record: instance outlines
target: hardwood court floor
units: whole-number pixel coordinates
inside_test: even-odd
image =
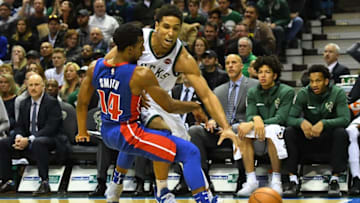
[[[24,198],[22,199],[0,199],[0,203],[106,203],[105,199],[92,199],[80,198],[58,199],[55,198],[51,199],[36,199]],[[356,199],[355,201],[351,201],[351,199],[337,199],[315,198],[310,198],[308,199],[285,199],[284,198],[283,203],[344,203],[348,202],[359,203],[360,199]],[[154,199],[139,199],[124,198],[120,199],[120,203],[156,203]],[[246,199],[232,199],[228,198],[230,199],[223,199],[222,203],[246,203],[249,201]],[[177,203],[193,203],[196,202],[192,199],[177,199]]]

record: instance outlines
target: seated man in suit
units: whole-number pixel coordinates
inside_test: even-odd
[[[300,187],[297,175],[299,160],[306,155],[313,157],[320,153],[328,153],[330,158],[330,164],[332,168],[332,175],[329,181],[328,194],[330,196],[337,197],[341,196],[339,184],[339,174],[346,170],[348,153],[348,135],[344,129],[350,124],[350,114],[347,102],[347,98],[345,92],[340,88],[329,83],[330,75],[329,69],[322,65],[314,65],[309,68],[310,85],[301,89],[298,93],[290,110],[287,122],[287,127],[284,135],[288,153],[288,157],[286,161],[286,168],[289,173],[290,179],[290,184],[287,190],[283,191],[285,196],[297,196]]]
[[[286,158],[287,156],[284,140],[281,136],[285,128],[283,127],[286,123],[288,115],[295,93],[293,88],[279,82],[282,66],[278,59],[273,56],[264,56],[258,58],[254,64],[254,68],[257,72],[260,84],[256,87],[251,88],[248,92],[247,97],[246,117],[247,121],[240,124],[238,128],[238,134],[243,141],[240,149],[247,175],[247,179],[242,189],[237,192],[237,196],[250,196],[252,192],[259,187],[259,183],[256,177],[254,163],[254,154],[263,155],[267,152],[271,162],[272,170],[272,178],[269,186],[281,195],[282,191],[281,176],[280,172],[281,164],[280,160]]]
[[[19,118],[15,126],[15,136],[11,136],[0,140],[0,178],[4,183],[0,188],[0,193],[2,193],[16,190],[15,184],[12,179],[11,166],[11,157],[15,154],[27,157],[36,161],[41,180],[41,184],[37,191],[34,192],[33,195],[40,195],[50,193],[48,170],[49,170],[49,151],[55,148],[58,134],[61,126],[62,119],[60,106],[57,100],[45,93],[45,85],[41,76],[37,74],[34,74],[28,78],[27,86],[30,97],[21,102]]]
[[[331,75],[330,80],[331,78],[331,82],[335,83],[341,83],[340,75],[349,75],[350,73],[349,69],[345,66],[339,63],[338,60],[339,56],[340,48],[337,44],[333,43],[328,43],[324,48],[324,50],[323,57],[327,67]],[[307,70],[303,75],[301,79],[303,86],[307,86],[310,82],[309,78],[309,74]]]
[[[246,120],[245,114],[246,108],[246,97],[248,89],[257,85],[259,81],[243,76],[242,73],[243,64],[239,55],[231,54],[226,57],[225,66],[228,75],[230,79],[230,82],[225,83],[214,89],[214,92],[220,101],[222,107],[225,111],[227,120],[232,126],[235,131],[239,123]],[[226,140],[219,146],[217,144],[219,137],[216,132],[217,123],[212,118],[205,127],[205,128],[199,125],[190,126],[189,132],[192,142],[199,148],[201,155],[201,160],[202,168],[210,184],[209,173],[209,168],[207,156],[210,152],[219,147],[222,148],[227,147],[232,148],[232,144]],[[240,177],[245,171],[239,171]],[[238,180],[238,186],[241,186]],[[240,161],[238,164],[242,164]]]

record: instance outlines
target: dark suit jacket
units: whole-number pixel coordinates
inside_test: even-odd
[[[172,92],[172,98],[179,100],[181,99],[181,94],[183,89],[183,85],[182,84],[178,84],[171,90]],[[189,127],[195,124],[195,120],[196,121],[192,113],[190,112],[191,113],[187,113],[186,120],[185,122],[188,123]],[[195,92],[194,93],[192,96],[191,101],[198,101],[199,99]]]
[[[46,93],[44,93],[37,116],[37,126],[38,130],[35,136],[37,137],[42,136],[52,137],[56,138],[59,133],[62,122],[62,117],[61,108],[59,102],[54,98],[50,96]],[[31,101],[31,97],[29,97],[20,103],[20,107],[19,114],[19,118],[15,126],[15,135],[20,134],[24,137],[28,137],[31,135],[30,130],[30,119]]]
[[[62,49],[63,45],[64,38],[65,32],[63,31],[59,31],[58,35],[55,41],[54,48],[61,47]],[[40,43],[40,44],[44,42],[49,42],[48,35],[44,36],[46,37],[41,38]]]
[[[246,121],[246,100],[248,89],[250,88],[258,85],[258,80],[253,79],[243,76],[240,86],[236,103],[235,123]],[[226,111],[228,103],[228,98],[230,82],[221,85],[214,90],[215,95],[217,96],[224,110],[225,111]]]
[[[334,80],[335,84],[341,82],[340,76],[343,75],[349,75],[350,73],[349,69],[345,66],[338,63],[340,62],[337,62],[337,63],[333,70],[331,75],[333,80]]]

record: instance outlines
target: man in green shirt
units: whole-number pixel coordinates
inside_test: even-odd
[[[299,184],[297,176],[297,171],[300,157],[306,157],[303,155],[310,155],[313,157],[320,153],[326,152],[330,154],[330,164],[332,167],[332,175],[329,182],[328,195],[336,197],[341,195],[338,182],[338,175],[346,169],[347,163],[348,136],[345,130],[350,121],[350,113],[347,104],[347,99],[344,91],[340,88],[335,86],[329,85],[330,75],[329,71],[324,65],[314,65],[309,68],[310,85],[301,89],[298,93],[290,112],[287,124],[289,126],[286,130],[284,135],[286,144],[288,151],[288,158],[286,162],[286,166],[290,176],[290,185],[283,195],[290,196],[297,196],[299,189]]]
[[[286,158],[287,154],[284,141],[282,135],[285,128],[281,126],[285,125],[295,92],[292,88],[284,84],[278,83],[281,73],[282,65],[275,56],[264,56],[258,58],[253,66],[258,74],[259,84],[257,87],[252,87],[248,92],[247,97],[246,122],[241,123],[238,128],[238,134],[243,141],[240,149],[247,176],[246,183],[243,184],[243,188],[237,192],[237,196],[249,196],[254,190],[258,188],[259,184],[256,178],[254,163],[254,154],[263,155],[267,151],[271,161],[272,171],[272,179],[269,186],[281,195],[282,191],[280,168],[281,164],[280,159]]]
[[[247,37],[243,37],[238,40],[238,52],[241,58],[242,58],[243,64],[244,65],[243,68],[242,72],[244,76],[249,77],[250,77],[248,69],[250,65],[251,62],[257,59],[257,58],[252,52],[253,44],[251,40]]]

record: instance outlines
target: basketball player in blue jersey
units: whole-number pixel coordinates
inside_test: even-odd
[[[183,163],[185,178],[194,195],[196,202],[216,202],[216,198],[213,198],[206,190],[201,168],[199,150],[190,142],[180,138],[171,135],[170,131],[166,130],[159,131],[147,128],[139,122],[140,112],[141,95],[144,90],[164,109],[168,112],[175,113],[184,113],[196,110],[201,111],[200,104],[193,102],[182,102],[177,100],[173,100],[159,85],[154,74],[150,69],[133,64],[141,56],[143,49],[143,35],[142,30],[131,24],[123,24],[116,30],[113,38],[118,50],[116,54],[109,60],[101,59],[97,60],[96,65],[92,64],[86,74],[86,76],[80,88],[77,109],[77,113],[79,133],[76,138],[76,141],[88,141],[90,138],[86,128],[87,108],[91,98],[92,92],[96,89],[100,97],[101,109],[101,117],[102,121],[101,132],[104,142],[108,147],[130,155],[141,156],[148,158],[156,162],[162,162],[166,163],[179,162]],[[125,175],[118,172],[118,165],[111,183],[110,189],[122,190],[122,181]],[[167,188],[163,188],[156,197],[157,202],[175,202],[174,197]],[[232,131],[224,130],[220,135],[219,143],[228,138],[238,145],[239,141]],[[161,164],[155,164],[155,176],[167,176],[168,172],[167,168],[163,169]],[[119,197],[115,191],[109,191],[110,198],[107,195],[107,202],[119,202]]]
[[[165,90],[171,90],[174,86],[177,76],[181,73],[185,75],[192,85],[211,116],[225,132],[235,135],[227,121],[222,107],[218,99],[210,89],[205,80],[201,75],[198,66],[196,62],[186,49],[182,47],[181,42],[178,38],[181,29],[182,21],[182,12],[176,6],[167,4],[161,7],[156,14],[156,20],[155,29],[144,29],[144,45],[145,49],[138,61],[138,65],[143,65],[149,67],[153,72],[161,87]],[[153,129],[171,129],[173,135],[187,139],[188,135],[179,115],[168,113],[165,111],[154,102],[150,100],[150,109],[142,109],[141,117],[146,126]],[[156,165],[162,165],[162,169],[171,166],[167,163],[161,162],[154,162],[154,170],[156,177],[156,181],[159,193],[161,188],[167,188],[167,174],[163,176],[156,175]],[[123,174],[127,173],[128,162],[133,162],[134,158],[124,153],[119,153],[122,157],[119,163],[119,172]],[[118,52],[115,46],[104,58],[111,58]]]

